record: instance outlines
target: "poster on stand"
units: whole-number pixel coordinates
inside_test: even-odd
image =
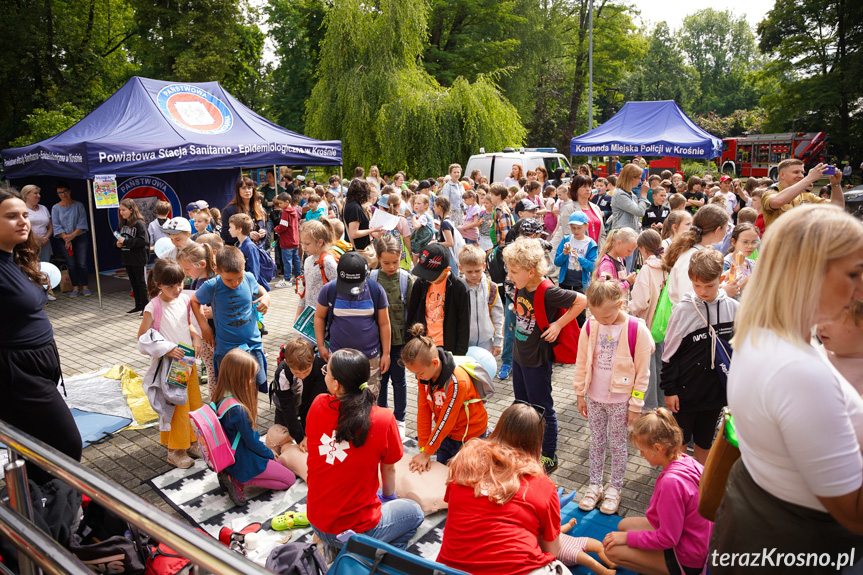
[[[95,203],[97,209],[119,208],[117,180],[115,175],[95,175],[93,180]]]

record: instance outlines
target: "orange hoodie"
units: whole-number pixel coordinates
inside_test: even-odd
[[[436,382],[419,381],[418,392],[418,433],[419,445],[425,453],[432,455],[436,452],[444,438],[449,437],[462,442],[481,435],[486,431],[488,420],[487,411],[467,372],[461,368],[456,366],[450,353],[438,348],[439,356],[442,362],[441,374]]]

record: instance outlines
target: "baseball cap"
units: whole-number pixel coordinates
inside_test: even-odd
[[[431,186],[428,180],[420,180],[420,181],[416,189],[416,192],[418,192],[425,189],[429,189],[432,187]]]
[[[302,175],[298,175],[294,178],[297,179],[299,181],[304,182],[306,178]]]
[[[337,293],[345,294],[358,295],[361,291],[365,282],[368,270],[368,263],[364,256],[357,252],[353,251],[351,252],[346,252],[339,260],[337,267],[337,276],[336,285]]]
[[[411,273],[420,278],[429,281],[437,280],[445,269],[449,267],[450,261],[449,250],[444,246],[438,243],[429,243],[421,252],[417,263],[413,268]]]
[[[719,182],[721,182],[728,181],[732,179],[729,175],[725,174],[720,177]]]
[[[189,220],[184,217],[175,217],[165,222],[163,226],[162,226],[164,233],[172,235],[184,232],[191,234],[192,230]],[[193,209],[198,209],[197,206]]]
[[[515,210],[517,214],[523,211],[535,211],[539,208],[529,199],[525,198],[525,199],[519,201],[516,205]]]
[[[588,224],[588,218],[584,212],[578,211],[573,213],[572,213],[569,219],[569,225],[581,225]]]
[[[526,219],[520,220],[521,224],[520,235],[525,236],[530,236],[541,233],[543,230],[543,224],[536,219],[532,218],[524,218]]]
[[[186,205],[186,211],[199,210],[200,208],[197,202],[192,202]]]
[[[198,208],[201,209],[207,209],[209,208],[209,204],[204,200],[197,200],[199,201],[195,202]]]

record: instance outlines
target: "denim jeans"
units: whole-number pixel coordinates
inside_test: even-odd
[[[88,262],[88,244],[87,231],[75,237],[71,242],[73,254],[69,255],[68,250],[63,246],[63,254],[65,258],[70,280],[74,288],[81,288],[88,283],[88,272],[87,268]]]
[[[250,349],[246,351],[254,357],[258,364],[259,368],[255,378],[255,382],[258,389],[261,393],[267,393],[268,389],[267,382],[267,363],[262,349]],[[221,362],[226,354],[216,355],[213,356],[213,364],[214,370],[213,377],[218,381],[218,373]]]
[[[449,437],[445,437],[441,442],[435,454],[437,462],[446,465],[450,459],[458,453],[464,444],[464,442]],[[487,436],[488,432],[486,429],[479,437],[484,438]]]
[[[545,408],[545,431],[543,436],[542,455],[548,457],[553,457],[556,452],[558,432],[558,425],[552,395],[552,363],[550,359],[545,366],[535,367],[525,367],[516,362],[512,364],[513,390],[515,399],[527,402]]]
[[[507,364],[512,365],[513,361],[514,332],[515,324],[515,314],[511,307],[513,302],[507,298],[505,302],[504,334],[504,338],[501,356],[502,364]]]
[[[280,248],[284,275],[284,280],[289,280],[292,275],[296,278],[303,274],[302,266],[298,254],[298,248]]]
[[[630,256],[624,259],[627,273],[632,273],[636,262],[637,250],[634,250],[630,255]]]
[[[389,370],[385,373],[381,374],[380,387],[377,403],[379,407],[387,408],[388,384],[392,377],[393,389],[393,399],[394,403],[393,410],[396,421],[405,421],[407,399],[405,369],[404,366],[399,365],[403,345],[391,345]]]
[[[364,532],[364,534],[405,551],[408,543],[424,520],[424,514],[418,503],[409,499],[397,499],[381,505],[381,519],[376,527]],[[332,547],[338,549],[343,548],[343,543],[337,539],[337,534],[331,534],[323,532],[312,525],[314,530],[323,542]]]

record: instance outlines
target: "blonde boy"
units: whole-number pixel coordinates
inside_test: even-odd
[[[469,244],[462,248],[459,254],[460,267],[467,285],[470,298],[470,329],[469,346],[477,346],[490,351],[494,356],[498,356],[502,350],[504,309],[497,287],[485,274],[485,252],[477,246]]]
[[[584,294],[563,289],[553,285],[544,291],[544,304],[549,325],[546,330],[541,330],[535,316],[534,297],[548,270],[548,265],[543,247],[539,240],[521,237],[503,249],[503,255],[509,276],[517,289],[515,304],[516,317],[514,335],[514,346],[512,371],[514,395],[516,399],[544,408],[545,428],[541,453],[541,459],[547,474],[558,467],[558,458],[556,453],[558,429],[552,394],[552,344],[556,341],[563,327],[575,319],[586,307],[587,301]],[[569,309],[564,315],[556,319],[558,309]]]

